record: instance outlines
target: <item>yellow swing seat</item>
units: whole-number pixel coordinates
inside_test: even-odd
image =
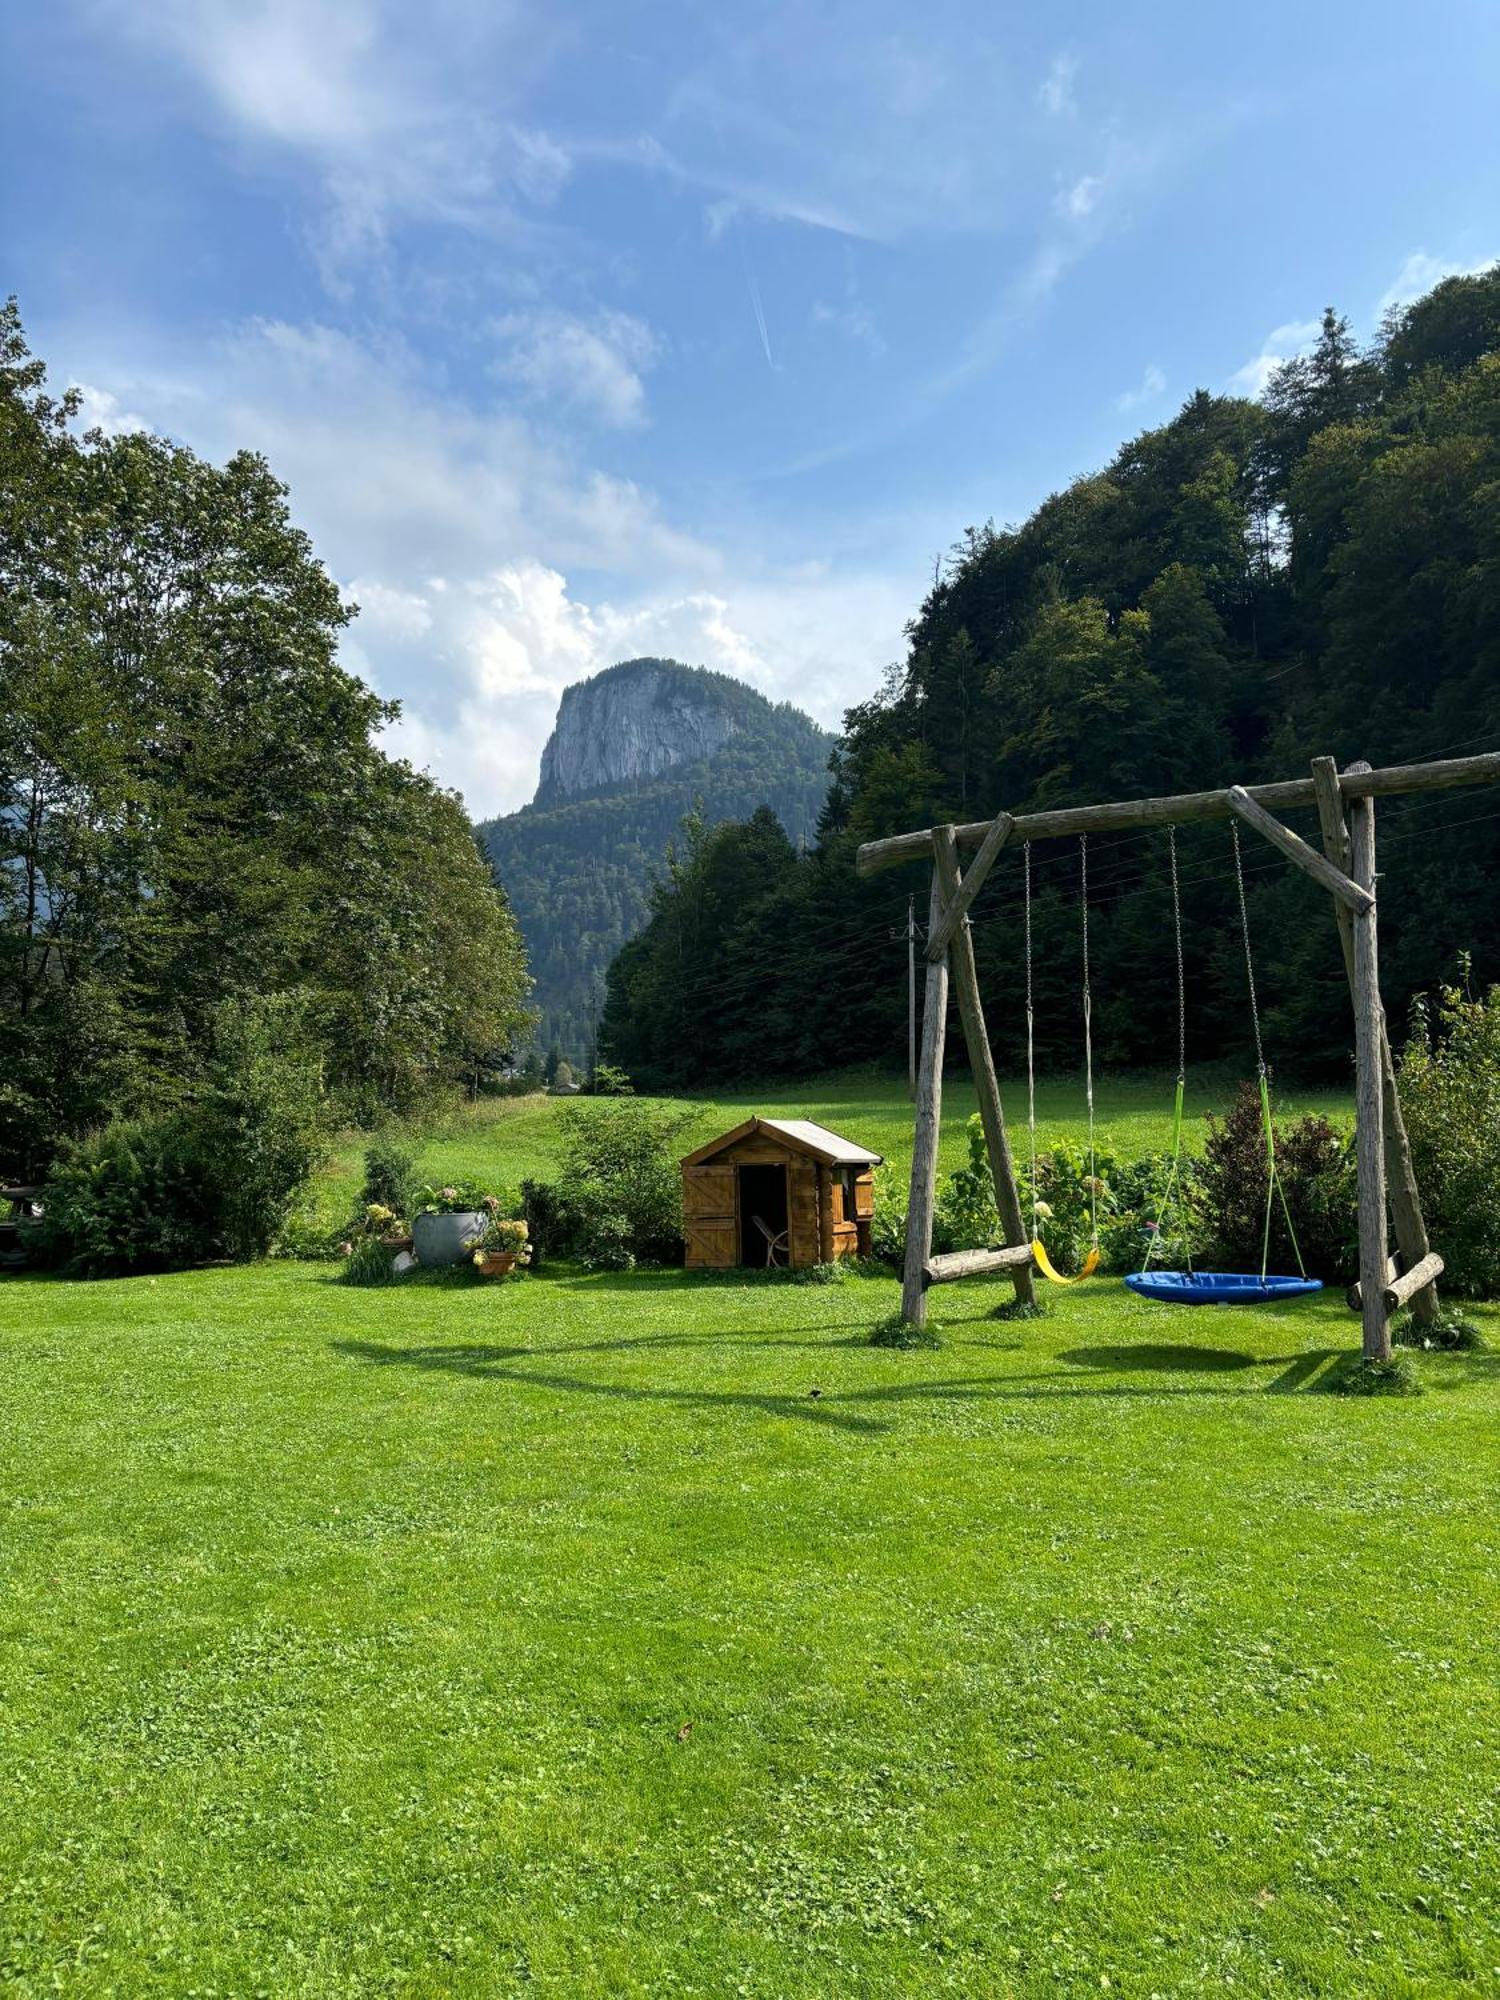
[[[1031,1245],[1032,1255],[1037,1266],[1050,1282],[1060,1285],[1069,1285],[1091,1276],[1098,1268],[1101,1262],[1101,1250],[1097,1244],[1090,1248],[1079,1271],[1071,1277],[1057,1272],[1039,1235],[1034,1238]]]

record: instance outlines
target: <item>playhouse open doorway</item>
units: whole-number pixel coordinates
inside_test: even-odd
[[[786,1166],[774,1164],[741,1165],[738,1170],[740,1243],[740,1264],[763,1269],[769,1264],[785,1267],[789,1262],[788,1241],[789,1206]]]

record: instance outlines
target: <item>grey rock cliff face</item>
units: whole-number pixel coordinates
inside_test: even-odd
[[[709,757],[741,729],[738,719],[710,697],[682,670],[631,661],[564,690],[555,725],[543,752],[535,804],[546,805],[593,793],[620,782],[652,777],[679,765]]]

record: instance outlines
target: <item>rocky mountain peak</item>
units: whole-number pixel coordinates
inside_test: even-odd
[[[745,701],[759,703],[762,697],[723,676],[668,660],[642,658],[620,663],[564,690],[554,727],[543,752],[535,806],[551,806],[623,783],[654,777],[682,764],[704,761],[744,728],[742,712]]]

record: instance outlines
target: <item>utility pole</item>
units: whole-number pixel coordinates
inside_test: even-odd
[[[916,950],[917,928],[915,917],[915,896],[909,894],[907,919],[904,930],[893,930],[888,934],[894,939],[905,937],[907,943],[908,981],[908,1095],[914,1099],[916,1094],[917,1054],[916,999]]]

